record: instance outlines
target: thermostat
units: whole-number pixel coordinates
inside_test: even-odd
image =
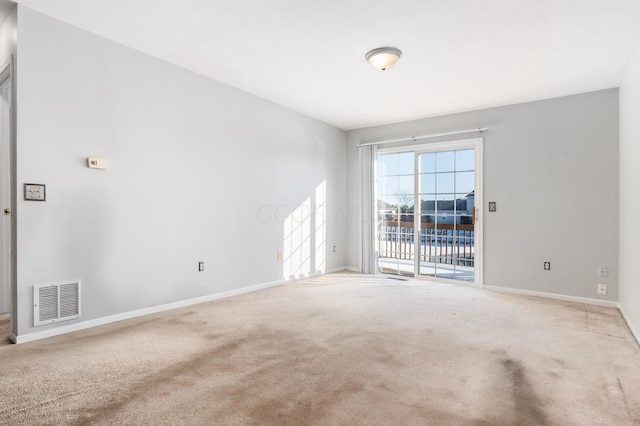
[[[89,168],[106,169],[108,168],[108,160],[103,158],[95,158],[89,157],[91,158],[87,158],[87,164]]]

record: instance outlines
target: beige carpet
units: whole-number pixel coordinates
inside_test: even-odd
[[[640,351],[617,310],[536,298],[501,294],[465,287],[346,274],[335,274],[255,293],[145,317],[32,343],[0,347],[0,423],[14,425],[59,424],[196,425],[222,424],[325,425],[377,424],[396,425],[640,425]]]

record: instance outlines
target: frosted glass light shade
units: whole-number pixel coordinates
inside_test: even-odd
[[[399,49],[391,47],[384,47],[372,50],[365,55],[366,60],[369,62],[372,67],[376,69],[381,71],[385,71],[393,67],[400,58],[402,53]]]

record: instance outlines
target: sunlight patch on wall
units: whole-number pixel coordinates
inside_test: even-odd
[[[326,181],[324,181],[316,188],[314,193],[297,207],[284,221],[283,260],[283,277],[287,280],[309,276],[313,273],[324,273],[326,269],[326,252],[327,248],[326,237]]]
[[[326,181],[324,181],[316,188],[315,195],[315,271],[319,273],[324,273],[326,269]]]
[[[284,226],[284,245],[283,249],[284,253],[283,274],[285,278],[295,278],[305,276],[309,273],[311,266],[311,198],[308,198],[299,206],[285,219]]]

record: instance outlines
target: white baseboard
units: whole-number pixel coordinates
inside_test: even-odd
[[[18,336],[12,333],[9,337],[15,344],[20,344],[69,333],[147,315],[198,304],[236,296],[295,282],[303,279],[324,274],[316,273],[307,276],[289,280],[279,280],[208,295],[146,308],[63,326]],[[554,299],[601,306],[618,308],[635,338],[640,343],[640,335],[635,329],[620,304],[615,302],[557,294],[495,286],[484,286],[485,290]],[[345,271],[359,272],[358,268],[346,266],[325,271],[325,274]]]
[[[619,304],[617,302],[588,298],[551,293],[542,292],[527,290],[496,286],[490,286],[486,285],[482,288],[486,290],[523,295],[547,298],[565,301],[594,305],[608,307],[618,308]]]
[[[138,317],[193,305],[221,299],[253,292],[294,282],[298,280],[279,280],[213,294],[141,309],[91,320],[68,325],[18,336],[12,334],[10,338],[15,344],[25,343],[46,338],[69,333]]]
[[[15,344],[25,343],[46,338],[69,333],[138,317],[207,302],[244,294],[295,282],[304,279],[325,274],[339,272],[349,269],[346,267],[339,267],[320,273],[314,273],[286,280],[279,280],[228,291],[165,304],[132,311],[68,325],[17,336],[13,334],[9,337]]]
[[[326,271],[323,273],[328,274],[342,272],[346,270],[348,270],[348,268],[344,266],[336,268],[334,268]]]
[[[627,315],[622,306],[619,302],[617,306],[626,323],[635,339],[638,344],[639,346],[640,344],[640,334],[634,327],[630,319]]]

